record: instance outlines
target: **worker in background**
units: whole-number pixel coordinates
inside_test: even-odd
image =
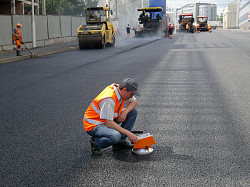
[[[130,78],[126,78],[119,84],[113,83],[105,88],[92,102],[85,113],[83,120],[84,128],[87,133],[92,136],[90,140],[92,154],[100,155],[102,154],[101,150],[112,145],[113,149],[117,150],[122,149],[132,149],[133,145],[126,141],[127,137],[132,143],[136,143],[138,140],[137,136],[131,132],[135,122],[137,115],[137,111],[135,108],[137,104],[137,100],[133,95],[139,96],[138,87],[138,83],[134,79]]]
[[[130,35],[130,31],[131,29],[128,23],[128,26],[126,28],[127,33],[127,37],[131,36]]]
[[[23,43],[22,40],[22,34],[20,28],[21,30],[22,25],[19,23],[18,23],[16,28],[14,29],[12,33],[13,39],[15,41],[16,45],[16,54],[17,56],[21,56],[20,52],[21,44]]]
[[[162,20],[162,18],[158,13],[156,16],[156,19],[161,20]]]
[[[168,33],[169,39],[172,39],[173,33],[173,29],[171,25],[172,24],[169,24],[168,29]]]
[[[196,32],[197,34],[200,33],[199,24],[197,22],[196,27]]]
[[[211,31],[211,25],[210,23],[208,27],[209,31],[210,33]]]
[[[174,24],[172,26],[173,32],[174,34],[175,29],[175,25]]]
[[[92,11],[90,15],[90,20],[97,20],[97,17],[94,11]]]
[[[117,34],[121,35],[120,34],[119,24],[116,29],[116,34]]]
[[[187,22],[186,27],[186,32],[190,31],[189,30],[189,24]]]

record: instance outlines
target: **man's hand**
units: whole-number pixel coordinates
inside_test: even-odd
[[[22,41],[21,44],[24,44]]]
[[[134,134],[130,132],[127,136],[129,140],[133,143],[139,142],[138,141],[138,137]]]

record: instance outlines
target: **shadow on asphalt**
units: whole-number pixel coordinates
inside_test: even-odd
[[[187,155],[174,154],[173,149],[173,147],[168,147],[170,146],[163,147],[157,146],[152,149],[154,149],[153,153],[152,153],[148,155],[138,155],[134,154],[129,150],[113,150],[113,155],[112,155],[114,159],[119,160],[125,162],[133,162],[150,161],[159,161],[171,158],[172,159],[188,160],[192,160],[194,159],[193,156]]]

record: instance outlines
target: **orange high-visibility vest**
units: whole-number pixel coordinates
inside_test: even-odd
[[[209,29],[211,29],[211,25],[209,25]]]
[[[87,132],[91,130],[98,125],[102,125],[105,124],[106,119],[100,119],[100,110],[101,112],[99,105],[98,105],[100,101],[106,98],[111,98],[115,101],[114,118],[115,120],[120,115],[124,107],[124,100],[122,100],[122,103],[120,103],[117,97],[117,93],[118,95],[119,93],[117,89],[118,85],[114,84],[111,85],[106,87],[92,102],[85,113],[83,120],[84,128]]]
[[[13,39],[15,41],[19,40],[19,41],[22,41],[22,34],[21,31],[18,28],[16,28],[16,33],[15,33],[16,35],[13,35]],[[17,36],[16,36],[17,35]]]

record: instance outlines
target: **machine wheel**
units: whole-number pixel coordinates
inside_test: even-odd
[[[103,49],[105,48],[105,41],[106,43],[105,38],[105,34],[104,37],[102,39],[100,48]]]
[[[115,45],[115,37],[113,35],[112,42],[110,45],[111,47]]]

